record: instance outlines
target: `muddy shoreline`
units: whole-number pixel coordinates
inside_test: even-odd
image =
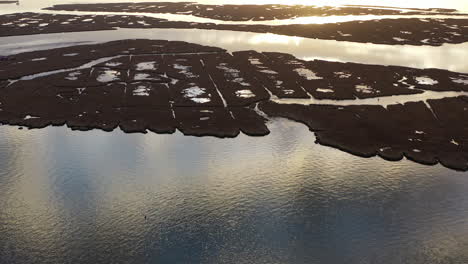
[[[446,43],[456,44],[468,42],[468,19],[389,19],[365,21],[359,21],[318,25],[317,24],[268,26],[269,25],[235,25],[204,23],[174,22],[162,19],[140,16],[90,15],[74,15],[27,13],[20,13],[0,16],[0,37],[52,33],[93,31],[102,30],[111,30],[118,27],[123,28],[189,28],[223,30],[263,33],[272,33],[282,35],[331,40],[392,45],[423,45],[440,46]]]
[[[405,157],[424,164],[442,163],[446,167],[459,170],[468,170],[468,141],[466,137],[468,101],[466,96],[420,101],[408,101],[401,104],[380,105],[379,100],[392,95],[413,96],[427,92],[468,91],[468,75],[435,69],[419,69],[321,61],[302,61],[288,54],[245,51],[229,54],[223,49],[173,41],[128,40],[24,53],[6,57],[0,65],[0,121],[4,124],[38,128],[54,125],[65,125],[75,130],[101,129],[109,132],[117,128],[129,133],[173,133],[176,129],[187,135],[198,136],[235,137],[241,132],[253,136],[268,135],[267,122],[279,116],[306,124],[317,136],[317,143],[337,148],[362,157],[380,156],[388,160],[399,160]],[[347,100],[354,101],[375,98],[375,105],[339,105]],[[334,100],[338,105],[325,104],[318,101],[299,105],[293,100],[307,100],[311,98]]]

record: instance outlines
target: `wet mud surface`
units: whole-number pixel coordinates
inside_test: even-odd
[[[433,15],[442,14],[448,14],[457,15],[453,9],[401,9],[397,10],[385,9],[380,9],[376,7],[346,6],[339,7],[323,6],[283,5],[205,5],[187,2],[176,3],[170,2],[150,2],[148,3],[119,3],[97,4],[78,4],[56,5],[46,9],[51,10],[80,11],[95,12],[131,12],[154,13],[161,13],[182,14],[227,21],[262,21],[280,19],[288,19],[297,17],[312,16],[335,16],[358,15],[424,15],[429,14]]]
[[[365,21],[356,21],[340,23],[320,24],[286,25],[273,26],[269,25],[245,25],[202,23],[179,22],[162,19],[140,16],[112,15],[77,15],[26,13],[21,13],[0,16],[0,37],[50,33],[110,30],[118,27],[123,28],[190,28],[239,31],[261,33],[273,33],[283,35],[332,40],[393,45],[425,45],[440,46],[446,43],[456,44],[468,41],[468,19],[421,19],[417,18],[399,19],[388,19]]]
[[[318,102],[300,105],[289,100],[326,99],[335,103],[382,98],[392,95],[412,96],[427,92],[468,91],[468,75],[435,69],[418,69],[320,61],[304,61],[287,54],[246,51],[229,54],[222,49],[175,41],[127,40],[10,55],[0,62],[0,121],[4,124],[38,128],[54,125],[65,125],[75,130],[101,129],[109,132],[117,128],[129,133],[172,133],[178,130],[186,135],[201,136],[234,137],[241,133],[253,136],[268,135],[267,121],[279,117],[287,118],[306,124],[317,136],[317,142],[365,157],[378,155],[389,160],[399,160],[405,157],[424,164],[435,164],[439,162],[452,169],[468,170],[468,114],[468,98],[462,96],[432,100],[408,102],[402,104],[378,105],[335,105]]]

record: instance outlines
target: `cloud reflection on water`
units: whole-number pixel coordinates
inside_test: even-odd
[[[302,125],[283,120],[276,120],[270,126],[272,135],[256,138],[242,135],[234,139],[184,137],[179,133],[173,135],[106,133],[101,131],[73,132],[65,128],[48,128],[39,130],[19,131],[13,127],[2,127],[1,156],[8,174],[0,180],[0,222],[9,224],[0,228],[2,249],[6,244],[15,245],[15,259],[44,256],[56,260],[66,256],[69,260],[94,258],[97,264],[105,260],[137,259],[143,261],[171,258],[180,261],[189,257],[195,262],[230,261],[237,258],[280,259],[293,263],[315,257],[322,261],[340,260],[350,257],[350,252],[362,259],[379,258],[391,252],[406,252],[410,250],[434,259],[444,257],[443,252],[436,252],[440,243],[454,245],[467,242],[461,235],[466,229],[468,181],[464,173],[454,172],[440,166],[428,167],[405,160],[397,163],[388,162],[378,158],[364,159],[330,148],[315,144],[313,135]],[[340,245],[334,255],[326,253],[330,245]],[[13,155],[7,151],[13,146],[21,154]],[[461,245],[451,253],[460,255]],[[297,252],[307,243],[309,250]],[[424,250],[417,241],[424,241]],[[442,239],[437,244],[431,239]]]
[[[256,50],[262,52],[268,51],[289,53],[299,58],[309,60],[316,59],[371,64],[404,66],[418,68],[433,68],[446,69],[451,71],[468,73],[468,66],[464,58],[468,57],[468,43],[458,44],[446,44],[439,47],[423,46],[381,45],[340,41],[312,39],[271,34],[195,29],[121,29],[110,31],[80,32],[8,37],[0,38],[0,54],[7,54],[75,45],[82,42],[96,43],[133,38],[176,40],[224,48],[231,52],[245,50]]]

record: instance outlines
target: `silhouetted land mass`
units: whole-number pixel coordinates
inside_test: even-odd
[[[336,148],[364,157],[380,156],[388,160],[399,160],[405,157],[423,164],[441,164],[453,169],[468,171],[468,97],[463,96],[423,101],[419,99],[407,100],[425,92],[468,91],[468,75],[437,69],[421,69],[319,61],[304,61],[284,53],[260,53],[253,51],[236,52],[231,55],[222,49],[181,42],[157,40],[127,40],[87,45],[24,53],[6,57],[0,64],[0,121],[4,124],[40,128],[52,125],[64,125],[77,130],[101,129],[110,132],[118,127],[126,132],[145,133],[149,130],[158,133],[172,133],[177,129],[186,135],[201,136],[234,137],[241,132],[253,136],[268,135],[267,121],[279,117],[286,118],[306,124],[316,135],[318,143]],[[378,103],[391,95],[403,95],[401,104]],[[376,98],[371,104],[368,98]]]
[[[20,13],[0,16],[0,37],[11,36],[50,33],[71,32],[106,30],[111,30],[117,27],[124,28],[186,28],[207,29],[240,31],[262,33],[273,33],[283,35],[332,40],[395,45],[427,45],[438,46],[448,43],[462,43],[468,41],[468,19],[391,19],[324,24],[286,25],[275,26],[263,25],[226,25],[206,23],[175,22],[156,18],[131,16],[60,15],[28,13]]]
[[[101,12],[126,12],[157,13],[188,14],[200,17],[208,18],[227,21],[260,21],[280,19],[288,19],[297,17],[314,16],[380,15],[425,15],[429,14],[434,15],[442,14],[459,15],[456,10],[435,8],[429,9],[407,9],[403,8],[385,9],[369,6],[342,6],[338,7],[330,6],[279,5],[272,4],[266,5],[206,5],[188,2],[150,2],[148,3],[118,3],[96,4],[76,4],[56,5],[46,9],[51,10],[82,11]]]

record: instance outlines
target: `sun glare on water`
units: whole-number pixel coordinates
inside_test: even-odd
[[[257,0],[253,1],[249,0],[233,0],[229,1],[225,0],[198,0],[197,2],[208,4],[254,4],[258,5],[263,4],[273,4],[296,5],[304,5],[327,6],[352,5],[387,6],[395,7],[418,8],[432,8],[436,7],[443,8],[451,8],[468,11],[468,1],[462,0],[447,0],[443,1],[437,0],[396,0],[392,1],[372,0],[317,0],[313,1],[309,0]]]

